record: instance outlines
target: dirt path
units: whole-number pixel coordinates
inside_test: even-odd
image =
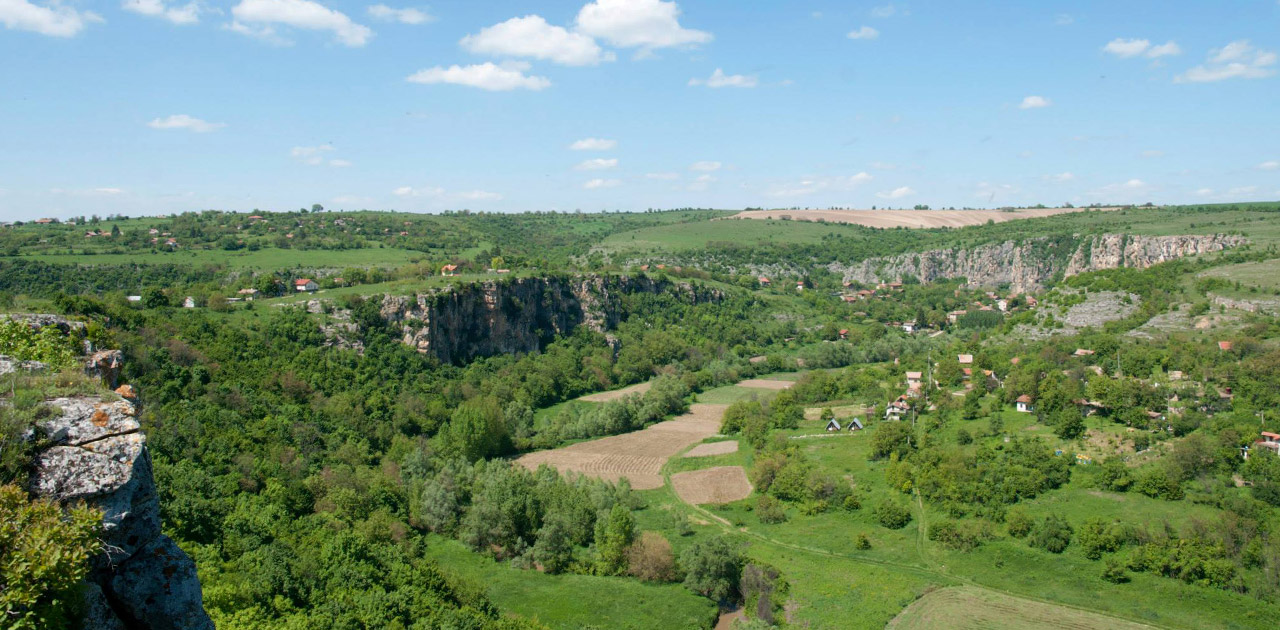
[[[648,391],[651,386],[651,382],[647,381],[619,389],[582,396],[578,400],[590,402],[608,402],[619,399],[632,394],[642,394]]]

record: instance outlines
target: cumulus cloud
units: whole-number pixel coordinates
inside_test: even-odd
[[[1103,46],[1102,50],[1107,53],[1122,58],[1128,58],[1140,56],[1153,59],[1161,57],[1181,54],[1181,49],[1175,41],[1169,41],[1164,44],[1153,46],[1148,39],[1132,39],[1116,38]]]
[[[181,6],[168,4],[167,0],[124,0],[121,5],[122,9],[145,16],[162,18],[172,23],[180,25],[193,24],[199,22],[200,6],[195,2],[191,2]],[[0,0],[1,5],[4,0]]]
[[[889,191],[884,191],[876,193],[876,196],[885,199],[900,199],[915,194],[915,191],[911,188],[907,186],[902,186]]]
[[[384,4],[377,4],[368,7],[368,14],[375,19],[409,25],[419,25],[433,21],[434,17],[425,11],[414,8],[404,8],[400,9],[391,7]]]
[[[585,160],[574,167],[578,170],[605,170],[617,167],[618,163],[618,158],[596,158]]]
[[[680,10],[676,3],[659,0],[596,0],[582,7],[576,19],[577,31],[604,40],[615,46],[627,48],[639,48],[645,51],[660,48],[690,46],[706,43],[712,40],[712,35],[706,32],[682,27],[679,23]]]
[[[280,41],[274,27],[278,25],[307,30],[331,31],[339,43],[349,47],[360,47],[365,45],[373,34],[371,29],[355,22],[342,12],[328,8],[311,0],[242,0],[231,9],[233,20],[227,27],[234,31],[266,39]]]
[[[394,195],[402,197],[438,197],[443,196],[445,192],[443,188],[435,187],[426,187],[420,188],[408,186],[404,186],[396,188],[392,191]]]
[[[707,80],[694,78],[689,80],[688,85],[693,86],[705,85],[710,88],[735,87],[740,88],[752,88],[758,86],[758,78],[753,75],[726,75],[721,68],[717,68]]]
[[[1280,161],[1272,160],[1261,162],[1257,167],[1257,169],[1265,171],[1271,171],[1280,170]]]
[[[551,86],[550,80],[541,76],[525,75],[523,71],[531,67],[526,63],[512,63],[497,65],[491,62],[464,66],[454,65],[447,68],[440,66],[421,70],[406,78],[408,82],[424,84],[452,84],[478,88],[490,91],[509,91],[518,89],[541,90]]]
[[[461,47],[473,53],[498,56],[525,57],[552,61],[563,65],[574,66],[596,65],[604,61],[615,60],[615,55],[602,49],[592,37],[581,33],[571,32],[562,27],[549,24],[539,15],[530,15],[510,19],[504,22],[481,29],[478,33],[465,36],[460,42]]]
[[[350,161],[343,159],[329,158],[330,154],[336,150],[335,147],[329,144],[317,145],[319,146],[307,147],[301,146],[292,148],[290,152],[291,157],[309,165],[318,166],[327,164],[332,167],[348,167],[352,165]]]
[[[585,138],[573,142],[569,147],[570,150],[579,151],[605,151],[614,149],[617,145],[617,140],[594,138]]]
[[[797,197],[830,190],[841,191],[851,190],[873,179],[873,176],[865,172],[860,172],[853,175],[832,177],[810,177],[772,189],[768,194],[775,197]]]
[[[28,0],[0,0],[0,21],[7,29],[28,31],[55,37],[73,37],[83,30],[88,23],[102,21],[101,17],[91,11],[79,11],[62,5],[56,1],[49,1],[48,6],[33,3]]]
[[[861,39],[866,40],[870,40],[878,38],[879,34],[878,30],[872,27],[863,25],[859,28],[852,31],[847,34],[847,38],[857,40]]]
[[[615,187],[621,184],[621,181],[617,179],[607,179],[597,178],[588,181],[583,184],[583,188],[588,190],[595,189],[610,188]]]
[[[161,118],[156,118],[149,122],[148,126],[154,129],[167,130],[181,129],[199,133],[207,133],[226,126],[226,123],[213,123],[184,114],[176,114]]]
[[[1075,180],[1075,175],[1069,171],[1049,176],[1048,177],[1051,181],[1060,182],[1066,182]]]
[[[1237,40],[1221,48],[1211,50],[1205,63],[1190,69],[1175,78],[1177,83],[1213,82],[1234,78],[1255,79],[1265,78],[1274,75],[1277,56],[1275,52],[1262,50],[1254,47],[1248,40]]]
[[[698,161],[689,166],[689,170],[703,172],[713,172],[718,170],[722,167],[722,163],[718,161]]]
[[[1033,95],[1025,97],[1019,106],[1020,109],[1027,109],[1042,108],[1050,106],[1051,102],[1048,98]]]
[[[900,10],[896,5],[892,4],[875,7],[869,12],[873,17],[882,18],[888,18],[900,14]],[[906,15],[906,11],[902,11],[901,14]]]

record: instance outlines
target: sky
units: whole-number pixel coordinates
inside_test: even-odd
[[[1042,203],[1190,203],[1280,199],[1280,0],[1071,2],[866,2],[699,0],[583,0],[554,2],[361,0],[0,0],[0,221],[96,214],[154,215],[197,210],[287,210],[319,203],[331,210],[593,211],[685,207],[993,207]]]

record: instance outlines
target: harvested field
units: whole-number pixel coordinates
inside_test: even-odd
[[[886,630],[909,630],[943,628],[959,630],[1021,630],[1028,629],[1051,630],[1151,630],[1150,626],[1078,609],[1022,599],[975,587],[951,587],[930,592],[907,607],[886,626]]]
[[[632,394],[642,394],[648,391],[652,383],[647,381],[619,389],[582,396],[578,400],[590,402],[608,402],[619,399]]]
[[[721,441],[698,445],[684,454],[685,458],[711,456],[735,453],[739,450],[739,442],[734,440]]]
[[[681,500],[691,504],[726,503],[743,499],[750,495],[752,488],[742,467],[738,466],[726,466],[674,474],[671,478],[674,490]]]
[[[823,221],[837,223],[849,223],[878,228],[954,228],[984,224],[988,221],[999,223],[1013,220],[1044,217],[1088,210],[1111,211],[1119,208],[1052,208],[1004,210],[755,210],[742,212],[727,218],[734,219],[781,219],[785,217],[798,221]]]
[[[635,489],[655,489],[665,485],[660,471],[667,459],[684,449],[718,432],[726,405],[696,403],[692,405],[688,413],[673,419],[652,425],[640,431],[583,442],[557,449],[529,453],[517,459],[518,463],[532,470],[545,463],[564,473],[572,472],[611,481],[627,478]]]
[[[736,384],[740,387],[762,389],[779,390],[788,389],[796,383],[789,381],[762,379],[747,379]]]

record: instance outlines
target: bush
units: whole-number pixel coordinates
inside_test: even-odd
[[[1116,584],[1127,583],[1130,579],[1124,565],[1114,560],[1108,560],[1101,575],[1103,579],[1111,583]]]
[[[962,551],[972,551],[993,537],[982,522],[975,521],[963,521],[941,520],[929,525],[928,538],[950,549]]]
[[[877,427],[871,441],[871,450],[870,454],[872,459],[882,459],[888,457],[892,453],[896,452],[900,455],[907,455],[912,449],[912,431],[910,425],[904,422],[883,422]]]
[[[628,573],[644,581],[653,582],[672,582],[677,578],[675,560],[670,543],[659,533],[645,531],[632,545],[627,551],[628,565]]]
[[[1009,535],[1015,538],[1024,538],[1030,533],[1036,523],[1033,518],[1023,510],[1015,508],[1009,511],[1006,517],[1006,525]]]
[[[718,602],[726,602],[737,601],[739,594],[738,588],[745,559],[739,548],[723,537],[716,537],[697,541],[683,551],[680,557],[680,564],[686,572],[684,583],[689,590]]]
[[[1049,514],[1031,533],[1028,541],[1031,547],[1043,549],[1052,553],[1061,553],[1069,546],[1073,531],[1068,522],[1060,516],[1055,514]]]
[[[767,495],[762,495],[757,498],[756,512],[761,523],[768,524],[777,524],[787,521],[787,516],[780,502],[772,497]]]
[[[871,544],[869,539],[865,533],[859,533],[855,542],[855,548],[859,550],[871,550]]]
[[[908,508],[890,499],[884,499],[875,507],[875,515],[878,523],[883,526],[890,529],[900,529],[906,526],[911,520],[911,514]]]
[[[64,513],[58,505],[45,500],[30,501],[23,490],[13,485],[0,486],[0,614],[4,627],[18,630],[44,628],[67,627],[70,623],[68,605],[75,598],[76,587],[89,571],[89,559],[102,547],[98,538],[102,514],[80,505]]]
[[[1135,490],[1149,497],[1170,500],[1181,500],[1184,495],[1181,485],[1162,468],[1157,466],[1148,466],[1139,474],[1134,486]]]

